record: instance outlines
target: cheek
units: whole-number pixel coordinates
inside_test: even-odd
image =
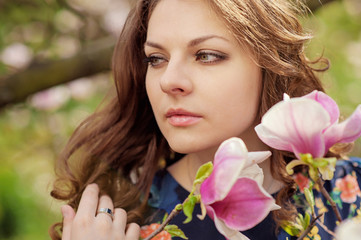
[[[153,102],[157,101],[156,100],[156,95],[157,97],[156,90],[156,85],[154,81],[152,81],[152,78],[147,75],[149,74],[147,74],[145,79],[145,83],[146,91],[148,98],[152,106],[153,106]]]
[[[259,106],[261,91],[261,79],[259,75],[255,74],[242,76],[234,74],[232,75],[228,75],[226,79],[223,83],[216,86],[210,91],[214,94],[208,94],[209,98],[211,98],[214,100],[211,100],[216,107],[221,109],[225,107],[229,109],[231,112],[235,113],[239,111],[246,113],[252,114],[252,112],[257,111]]]
[[[157,119],[157,111],[156,107],[158,104],[159,99],[157,99],[157,96],[160,96],[157,93],[156,85],[155,85],[154,81],[152,81],[147,77],[146,76],[145,84],[146,88],[146,92],[150,103],[154,114]]]

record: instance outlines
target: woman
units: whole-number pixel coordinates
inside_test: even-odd
[[[254,128],[268,109],[281,100],[284,92],[293,97],[305,95],[313,90],[324,90],[303,50],[305,42],[311,37],[304,33],[290,2],[270,0],[196,0],[192,1],[174,0],[141,0],[130,13],[115,50],[113,60],[113,68],[117,94],[102,110],[95,113],[78,127],[60,158],[56,169],[58,176],[51,196],[69,202],[62,209],[63,217],[63,239],[138,239],[139,226],[130,222],[157,222],[157,217],[150,219],[151,213],[149,206],[164,210],[155,199],[153,182],[173,182],[178,190],[171,189],[167,197],[171,199],[180,188],[184,192],[190,191],[197,170],[200,165],[213,159],[214,153],[222,141],[234,136],[242,138],[250,151],[270,150],[256,135]],[[272,149],[272,156],[260,165],[265,175],[264,188],[278,198],[276,203],[283,208],[273,212],[273,220],[269,217],[257,227],[244,233],[252,239],[275,239],[277,227],[283,222],[294,218],[296,210],[289,200],[295,190],[294,180],[285,172],[285,165],[292,155]],[[216,231],[211,219],[190,224],[185,231],[190,239],[224,239]],[[110,208],[114,214],[113,220],[106,214],[101,213]],[[53,227],[51,231],[53,239],[59,239]],[[178,222],[185,220],[178,217]]]

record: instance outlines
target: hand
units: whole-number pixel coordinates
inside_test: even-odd
[[[138,225],[134,223],[132,223],[127,226],[127,213],[121,208],[114,208],[112,200],[109,196],[104,195],[98,198],[99,190],[98,186],[95,184],[90,184],[85,189],[80,201],[77,213],[68,205],[64,205],[61,210],[63,215],[63,229],[62,240],[120,240],[138,240],[140,229]],[[114,214],[113,219],[108,213],[96,213],[101,208],[110,208]]]

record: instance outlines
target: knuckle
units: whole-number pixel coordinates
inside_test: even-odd
[[[98,219],[96,223],[96,227],[97,231],[101,233],[102,234],[109,234],[110,231],[112,227],[112,225],[111,221],[101,218],[103,219]]]
[[[114,213],[118,214],[120,216],[127,216],[127,213],[124,209],[120,208],[115,208]]]
[[[87,228],[91,226],[92,222],[93,221],[89,218],[85,217],[75,217],[73,222],[73,226],[79,228]]]
[[[114,231],[113,236],[115,237],[113,238],[117,240],[120,239],[124,239],[125,238],[125,234],[124,231],[118,230],[119,231]]]

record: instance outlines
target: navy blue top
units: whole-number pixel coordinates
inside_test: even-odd
[[[357,178],[358,185],[361,186],[361,158],[351,158],[351,161],[337,161],[335,175],[331,181],[326,181],[324,185],[326,189],[337,204],[343,219],[352,217],[356,215],[356,210],[360,208],[360,204],[361,198],[360,191],[350,194],[340,187],[344,182],[352,176],[353,179]],[[165,170],[156,173],[150,193],[149,205],[152,209],[152,213],[148,219],[148,223],[160,223],[166,212],[170,213],[177,204],[182,202],[188,197],[189,193]],[[199,220],[196,216],[189,224],[182,224],[186,218],[183,213],[179,213],[171,222],[171,224],[176,224],[185,234],[190,240],[223,240],[226,238],[219,233],[214,224],[213,220],[207,216],[204,220]],[[275,223],[270,213],[264,220],[253,228],[243,232],[242,233],[252,240],[277,240],[275,239],[283,240],[287,239],[292,240],[297,239],[297,237],[292,237],[281,228],[276,234]],[[316,215],[322,212],[326,214],[319,220],[329,229],[333,231],[335,227],[336,219],[335,215],[330,206],[320,192],[314,190],[316,206]],[[307,236],[310,239],[319,239],[320,236],[322,240],[333,239],[333,237],[317,224]],[[303,194],[298,190],[292,200],[295,204],[299,212],[303,214],[307,207]],[[193,215],[200,214],[200,208],[198,203]],[[174,240],[181,238],[173,237]]]

